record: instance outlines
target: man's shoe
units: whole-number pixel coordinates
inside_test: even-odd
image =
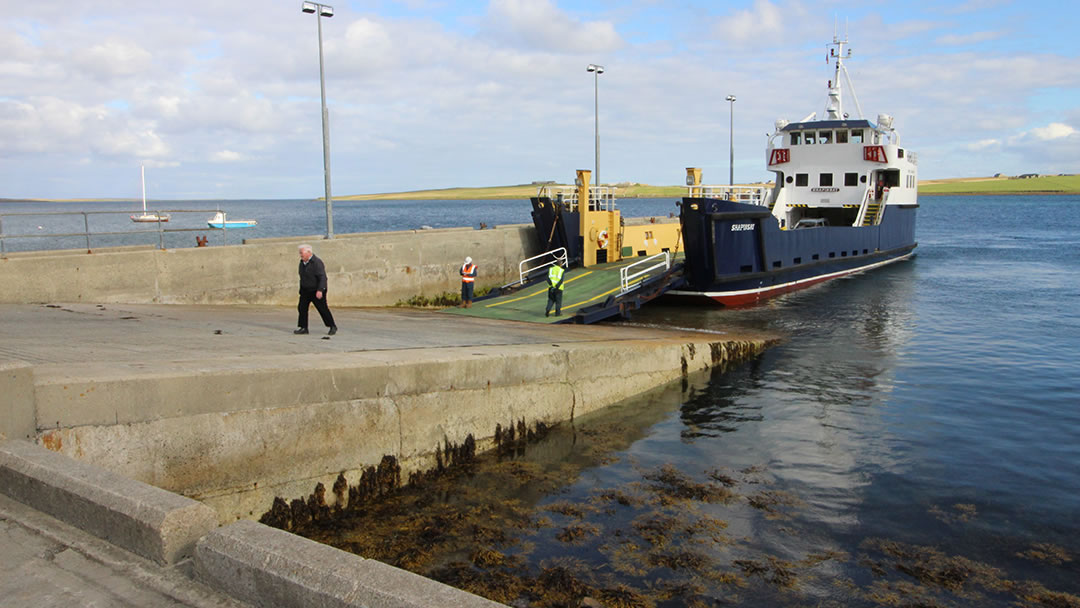
[[[550,315],[550,311],[546,311],[545,313],[545,317],[549,317]]]
[[[336,326],[332,326],[328,331],[328,335],[332,336],[336,334],[337,332],[337,328]]]
[[[310,331],[306,328],[299,328],[293,331],[294,334],[308,334],[309,332]]]

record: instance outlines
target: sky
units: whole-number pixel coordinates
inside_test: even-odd
[[[1031,173],[1080,173],[1080,4],[1069,0],[998,1],[623,0],[333,1],[334,17],[321,19],[333,195],[573,180],[575,169],[593,169],[598,123],[600,176],[604,183],[682,184],[686,167],[702,167],[706,184],[726,184],[733,144],[735,182],[766,181],[764,149],[776,119],[797,120],[824,108],[831,70],[824,57],[834,34],[848,38],[854,54],[846,64],[865,118],[891,114],[903,146],[918,153],[920,179]],[[301,0],[122,0],[0,0],[0,198],[138,198],[140,164],[146,167],[147,196],[153,199],[319,198],[324,193],[317,17],[301,12]],[[585,71],[589,63],[605,66],[599,77]]]

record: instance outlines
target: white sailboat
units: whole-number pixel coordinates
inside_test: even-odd
[[[142,213],[129,216],[132,221],[138,223],[149,223],[168,222],[170,218],[168,214],[160,212],[148,212],[146,205],[145,178],[145,167],[141,165],[142,199]]]

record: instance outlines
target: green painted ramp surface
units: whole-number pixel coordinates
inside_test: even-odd
[[[560,317],[544,317],[547,300],[547,283],[537,284],[497,297],[474,301],[471,308],[452,308],[442,311],[446,313],[486,318],[547,323],[567,322],[581,308],[603,302],[609,296],[618,296],[620,291],[620,269],[637,261],[641,258],[632,258],[625,260],[596,266],[586,269],[578,268],[567,271],[565,275],[562,313]]]

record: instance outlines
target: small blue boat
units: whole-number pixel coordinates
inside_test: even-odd
[[[245,228],[257,226],[257,221],[252,219],[227,219],[225,212],[219,211],[206,222],[210,228],[222,229],[223,228],[228,229]]]

